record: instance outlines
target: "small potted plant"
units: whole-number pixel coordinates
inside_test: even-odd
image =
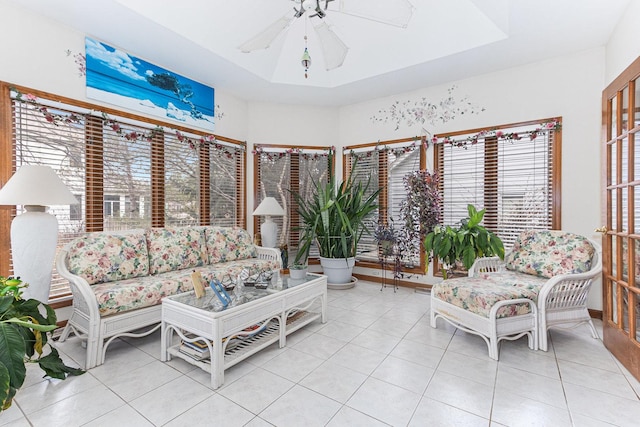
[[[308,271],[308,259],[314,237],[314,231],[310,227],[306,226],[298,229],[300,232],[300,238],[293,264],[289,267],[289,274],[292,279],[304,279]]]
[[[14,396],[24,382],[26,375],[26,363],[38,363],[47,376],[58,379],[64,379],[69,375],[82,375],[83,370],[66,366],[61,359],[56,349],[48,345],[48,338],[47,333],[57,328],[55,311],[48,305],[34,299],[22,300],[22,289],[26,286],[19,278],[5,277],[0,276],[0,412],[10,407]],[[33,358],[37,352],[37,358]]]
[[[395,244],[397,240],[396,232],[391,224],[379,224],[376,228],[374,232],[374,237],[378,245],[379,253],[380,255],[385,257],[393,255],[394,251],[393,250]]]
[[[504,246],[500,238],[480,224],[485,214],[485,208],[479,211],[470,203],[467,208],[469,216],[461,220],[458,226],[453,227],[439,225],[435,226],[431,232],[427,234],[424,240],[425,252],[430,253],[444,265],[443,276],[446,280],[448,275],[452,275],[460,264],[467,270],[472,266],[477,257],[497,256],[504,259]]]

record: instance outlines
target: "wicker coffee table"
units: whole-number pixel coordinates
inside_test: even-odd
[[[206,289],[206,295],[197,299],[193,291],[164,298],[162,304],[162,320],[161,361],[168,361],[173,356],[181,358],[211,373],[211,384],[215,390],[224,383],[224,370],[236,364],[277,341],[281,347],[285,346],[287,335],[320,318],[322,323],[326,323],[327,295],[327,281],[326,276],[308,273],[305,279],[294,280],[285,276],[282,281],[282,286],[269,285],[267,289],[244,288],[242,292],[229,292],[233,301],[225,308],[211,289]],[[180,350],[184,342],[196,343],[208,357],[198,359]],[[179,336],[181,342],[173,343],[175,334]]]

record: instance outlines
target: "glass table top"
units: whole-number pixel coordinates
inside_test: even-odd
[[[196,298],[194,291],[187,292],[171,296],[167,298],[177,302],[208,311],[217,312],[221,312],[264,297],[307,283],[320,277],[320,275],[308,274],[302,279],[292,279],[288,276],[280,275],[282,284],[278,283],[278,275],[274,275],[266,289],[258,289],[253,286],[236,285],[234,289],[226,292],[230,298],[230,301],[226,307],[209,285],[205,289],[205,295],[199,298]]]

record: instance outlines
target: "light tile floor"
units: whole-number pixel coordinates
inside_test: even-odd
[[[0,426],[251,426],[516,426],[640,426],[640,384],[621,367],[599,340],[593,340],[585,326],[569,331],[552,331],[550,352],[528,350],[525,339],[502,343],[499,362],[489,359],[486,345],[480,338],[456,330],[439,322],[438,329],[429,327],[429,296],[406,288],[381,290],[379,285],[362,282],[351,290],[329,291],[329,319],[326,324],[314,323],[290,336],[283,350],[276,344],[225,372],[225,386],[215,391],[210,388],[210,375],[181,360],[159,362],[159,333],[140,339],[123,339],[110,345],[105,363],[83,375],[62,381],[45,379],[37,366],[29,366],[27,379],[10,409],[0,413]],[[56,344],[68,363],[77,365],[85,356],[78,339]]]

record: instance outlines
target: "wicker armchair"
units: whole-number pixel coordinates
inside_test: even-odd
[[[602,266],[598,245],[585,237],[559,231],[526,231],[519,236],[511,252],[502,261],[498,258],[479,258],[469,270],[469,277],[446,280],[432,288],[431,326],[436,328],[436,318],[442,318],[460,329],[479,335],[487,342],[490,358],[498,359],[498,342],[504,339],[517,339],[524,335],[529,335],[530,348],[548,351],[548,329],[552,327],[573,327],[583,324],[589,325],[593,338],[599,338],[587,309],[587,299],[593,280],[601,274]],[[531,339],[537,340],[532,346]]]

